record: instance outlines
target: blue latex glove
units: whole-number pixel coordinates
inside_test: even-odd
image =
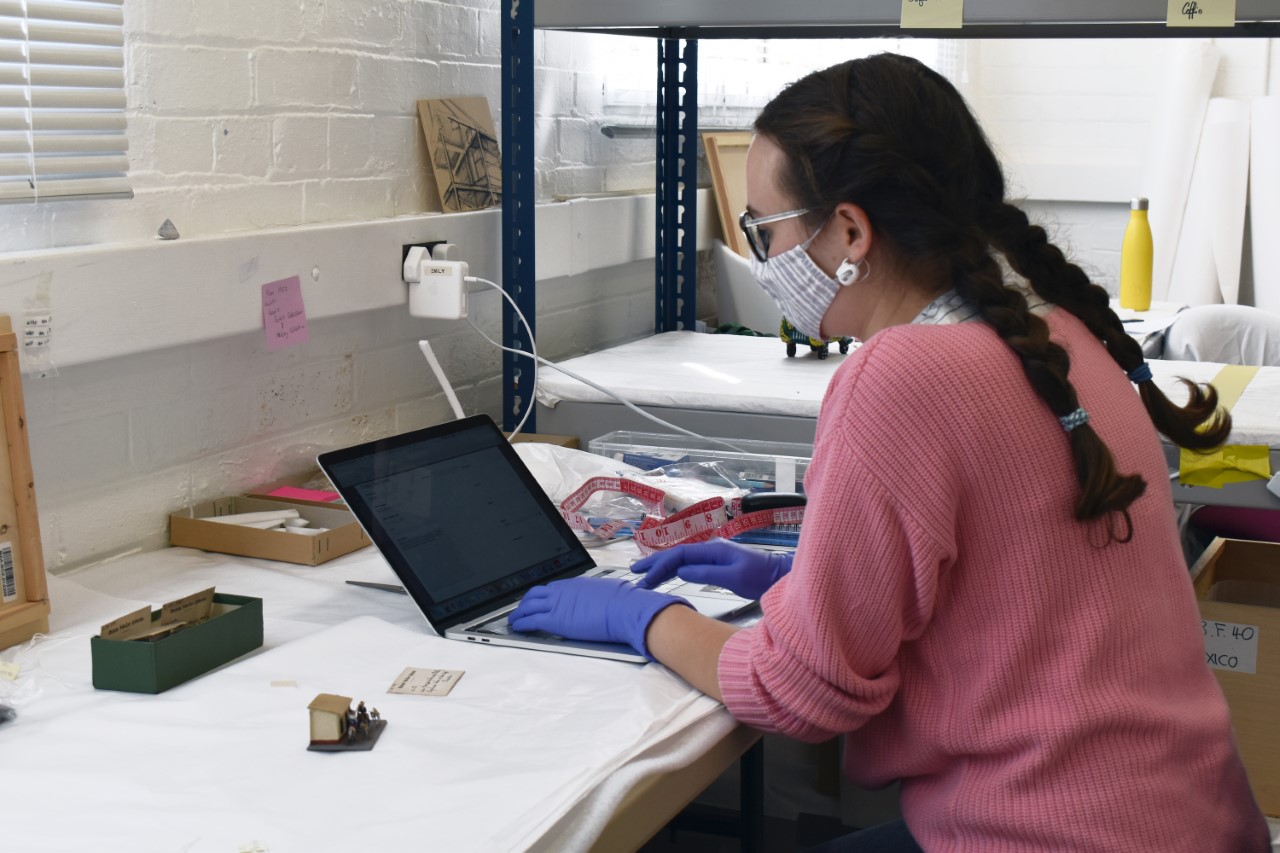
[[[625,643],[652,660],[645,641],[648,626],[661,610],[674,604],[690,605],[684,599],[638,587],[627,581],[616,578],[572,578],[534,587],[527,592],[508,620],[512,628],[520,632],[544,631],[571,639]]]
[[[645,575],[636,584],[642,588],[653,589],[676,576],[688,582],[711,584],[725,588],[744,598],[758,599],[776,582],[791,570],[792,554],[765,551],[723,539],[713,539],[708,541],[682,545],[647,556],[631,566],[631,571]]]

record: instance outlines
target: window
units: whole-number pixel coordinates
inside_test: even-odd
[[[0,0],[0,202],[25,202],[94,197],[133,197],[126,175],[128,166],[124,82],[123,0]]]

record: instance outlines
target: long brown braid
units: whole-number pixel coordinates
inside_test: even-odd
[[[808,208],[807,225],[818,228],[842,201],[862,206],[880,238],[907,267],[943,271],[956,292],[971,303],[1018,357],[1029,383],[1056,417],[1068,416],[1079,407],[1066,350],[1050,339],[1047,323],[1031,311],[1021,289],[1006,286],[1003,270],[991,250],[997,250],[1040,297],[1079,317],[1126,373],[1143,364],[1143,354],[1110,307],[1108,294],[1050,242],[1043,228],[1031,224],[1023,211],[1006,201],[1004,176],[992,149],[961,95],[947,80],[918,61],[897,54],[881,54],[816,71],[790,85],[766,106],[754,124],[757,133],[770,137],[786,155],[780,184],[799,206]],[[1087,422],[1068,432],[1079,491],[1074,510],[1077,520],[1107,517],[1110,538],[1127,542],[1132,532],[1128,508],[1147,487],[1141,476],[1120,474],[1108,447]],[[1139,394],[1156,428],[1179,446],[1204,449],[1221,445],[1231,428],[1229,415],[1218,410],[1215,389],[1185,380],[1190,396],[1186,406],[1176,407],[1151,380],[1139,382]]]

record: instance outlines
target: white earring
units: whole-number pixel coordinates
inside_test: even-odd
[[[839,284],[843,286],[851,284],[868,274],[870,270],[869,264],[864,257],[856,262],[846,258],[841,262],[836,271],[836,278]],[[866,270],[862,269],[862,264],[866,264]]]

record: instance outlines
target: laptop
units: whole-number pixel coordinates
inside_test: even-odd
[[[619,577],[633,582],[640,577],[623,568],[598,566],[491,418],[479,415],[318,455],[319,464],[437,634],[452,639],[639,662],[646,659],[625,644],[576,641],[545,633],[516,633],[509,627],[507,617],[527,590],[536,585],[581,575]],[[660,589],[680,596],[711,617],[728,620],[756,604],[719,587],[673,580]]]

